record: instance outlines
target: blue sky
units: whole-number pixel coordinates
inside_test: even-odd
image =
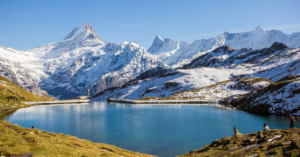
[[[243,30],[254,29],[259,25],[266,29],[277,29],[281,30],[285,33],[300,32],[300,0],[294,0],[285,1],[269,0],[230,0],[226,1],[222,0],[216,1],[196,0],[198,1],[169,0],[133,1],[129,0],[125,1],[106,1],[72,0],[59,1],[53,0],[49,1],[41,0],[37,1],[33,0],[12,1],[0,0],[0,45],[6,47],[11,47],[17,50],[29,50],[34,48],[34,47],[63,40],[74,27],[82,25],[86,21],[92,25],[100,38],[107,42],[112,42],[119,44],[125,41],[130,41],[135,40],[140,45],[148,49],[151,45],[154,39],[157,34],[164,38],[168,38],[178,41],[184,41],[191,42],[198,39],[215,37],[225,31],[232,32],[245,31]]]

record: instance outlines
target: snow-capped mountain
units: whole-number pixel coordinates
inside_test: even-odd
[[[101,46],[97,46],[93,48],[81,48],[80,50],[81,54],[73,61],[65,65],[58,67],[54,74],[39,83],[40,87],[47,90],[51,95],[59,95],[63,98],[71,98],[80,95],[93,95],[101,91],[111,87],[119,87],[130,80],[147,70],[158,67],[166,67],[163,63],[159,62],[143,48],[141,47],[135,42],[129,43],[125,42],[120,45],[118,45],[111,43]],[[59,58],[57,61],[55,63],[59,62]]]
[[[249,49],[234,50],[227,46],[222,46],[197,58],[187,65],[182,69],[163,71],[157,76],[144,77],[133,82],[128,82],[119,88],[106,90],[98,94],[93,100],[106,100],[108,97],[113,98],[120,98],[137,99],[145,97],[168,97],[182,91],[201,88],[207,86],[231,79],[242,78],[250,78],[254,77],[267,78],[274,82],[288,75],[295,75],[300,73],[300,48],[289,48],[285,45],[281,43],[275,42],[271,47],[257,50]]]
[[[48,44],[43,46],[39,46],[33,49],[28,51],[33,53],[32,54],[38,58],[45,59],[57,58],[63,55],[65,54],[63,53],[69,52],[78,48],[83,47],[91,47],[103,45],[107,44],[102,40],[102,39],[98,37],[96,33],[92,27],[89,23],[85,22],[80,28],[76,27],[67,35],[63,41]]]
[[[40,60],[32,56],[30,53],[21,51],[17,51],[11,48],[7,48],[0,46],[0,75],[1,75],[9,79],[14,83],[20,86],[24,89],[32,93],[37,95],[48,96],[48,93],[45,91],[40,89],[38,85],[39,81],[43,78],[47,77],[47,75],[39,70],[35,70],[38,69],[43,69],[43,62]]]
[[[147,50],[140,46],[135,41],[128,43],[126,41],[119,45],[112,43],[107,43],[98,37],[96,33],[89,23],[84,23],[81,27],[73,29],[64,40],[59,42],[37,47],[32,50],[24,52],[23,53],[28,55],[31,59],[30,64],[26,62],[26,65],[22,59],[17,60],[21,64],[25,65],[21,68],[41,74],[40,76],[31,74],[30,73],[29,78],[36,79],[36,81],[42,89],[47,91],[50,95],[62,99],[74,98],[80,95],[92,95],[108,88],[113,87],[118,87],[142,73],[150,69],[159,67],[166,68],[168,67],[166,65],[156,60]]]
[[[169,39],[163,39],[157,36],[148,51],[133,41],[129,43],[125,41],[119,45],[112,43],[106,43],[98,36],[90,24],[86,22],[80,28],[76,27],[61,41],[37,47],[32,50],[26,51],[18,51],[8,48],[0,47],[0,74],[7,77],[20,86],[35,94],[46,95],[46,91],[52,96],[62,99],[67,99],[76,97],[80,95],[88,95],[92,96],[101,93],[103,95],[96,100],[105,100],[109,97],[124,98],[139,98],[149,96],[155,96],[166,97],[181,91],[199,88],[217,83],[221,81],[243,77],[245,78],[258,77],[268,78],[275,81],[287,75],[299,73],[299,48],[290,48],[285,45],[280,43],[276,43],[272,45],[273,41],[280,41],[291,47],[299,47],[300,41],[300,33],[285,34],[280,31],[272,30],[265,30],[258,26],[255,30],[236,33],[231,33],[225,32],[221,35],[215,38],[198,40],[192,43],[180,42],[175,42]],[[174,67],[181,67],[181,69],[173,70],[165,64],[171,65]]]
[[[256,29],[235,33],[224,32],[224,33],[214,38],[203,39],[197,40],[191,43],[183,42],[176,42],[170,39],[163,39],[157,35],[148,51],[149,52],[157,57],[157,59],[170,66],[172,66],[175,68],[188,63],[199,55],[199,54],[206,53],[220,46],[228,45],[234,49],[251,48],[256,49],[260,49],[269,47],[275,42],[280,42],[292,48],[296,48],[300,47],[300,32],[296,33],[289,34],[285,34],[281,31],[277,30],[266,30],[258,26]]]
[[[275,83],[268,86],[252,92],[248,94],[243,97],[240,97],[232,101],[231,104],[241,109],[245,110],[249,112],[260,113],[271,113],[281,115],[299,115],[300,113],[300,75],[290,75],[281,79]]]

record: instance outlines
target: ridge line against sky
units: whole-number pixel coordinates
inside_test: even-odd
[[[124,41],[131,41],[135,40],[139,45],[148,49],[151,45],[156,35],[176,41],[181,41],[192,42],[199,39],[208,38],[214,38],[225,31],[234,33],[256,28],[258,25],[265,29],[269,30],[273,29],[280,30],[287,34],[295,32],[300,32],[300,8],[300,1],[296,0],[285,1],[279,0],[270,0],[260,1],[256,0],[246,1],[233,0],[227,1],[189,1],[185,2],[181,1],[136,1],[132,0],[126,1],[96,1],[92,0],[84,1],[60,1],[56,0],[50,1],[35,1],[37,0],[25,1],[17,0],[15,1],[0,1],[0,17],[1,21],[0,30],[0,46],[9,47],[18,50],[30,50],[37,46],[45,45],[63,40],[75,27],[80,27],[85,21],[89,22],[96,32],[98,36],[106,42],[112,42],[120,45]]]

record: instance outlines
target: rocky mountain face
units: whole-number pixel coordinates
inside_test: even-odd
[[[255,49],[249,49],[247,48],[239,50],[235,50],[230,47],[226,45],[225,46],[221,46],[208,53],[201,55],[188,64],[185,65],[181,68],[188,69],[193,68],[201,66],[208,67],[217,67],[233,65],[244,63],[255,64],[259,64],[261,59],[264,58],[268,59],[268,57],[275,57],[277,56],[275,55],[289,47],[281,43],[277,42],[275,42],[271,47],[257,50]]]
[[[262,88],[256,91],[251,92],[251,93],[239,98],[232,101],[231,104],[241,109],[243,109],[249,112],[258,113],[271,113],[281,115],[300,115],[300,75],[289,75],[276,82],[264,88]]]
[[[111,87],[119,87],[128,81],[135,78],[140,74],[150,69],[159,67],[164,68],[169,68],[166,65],[158,61],[148,52],[134,41],[129,43],[125,42],[119,45],[112,43],[107,43],[98,37],[96,33],[89,23],[84,23],[81,27],[73,29],[64,40],[59,42],[37,47],[32,50],[21,53],[28,55],[31,60],[27,62],[25,62],[20,58],[17,63],[24,64],[23,71],[35,71],[27,75],[28,77],[34,80],[42,89],[47,91],[52,96],[62,99],[67,99],[74,98],[80,95],[92,95]],[[19,73],[16,70],[13,74],[18,77]],[[35,72],[41,75],[34,75]]]
[[[24,89],[34,94],[44,96],[48,96],[48,93],[40,88],[38,85],[39,79],[45,77],[45,73],[40,73],[33,69],[37,69],[41,68],[39,64],[33,64],[35,63],[39,63],[39,60],[33,57],[29,54],[25,52],[21,51],[17,51],[10,48],[5,48],[1,46],[0,47],[0,75],[1,75],[9,79],[14,83],[20,86]]]
[[[196,89],[215,84],[227,80],[241,78],[251,78],[256,77],[269,79],[274,82],[288,75],[295,75],[300,73],[300,48],[290,48],[281,43],[275,42],[271,47],[267,48],[254,50],[255,49],[248,49],[234,50],[228,46],[223,46],[202,55],[180,69],[163,71],[157,76],[151,76],[142,78],[125,84],[121,88],[110,89],[99,93],[97,97],[94,97],[94,100],[106,100],[108,97],[113,98],[120,98],[137,99],[145,97],[168,97],[182,91]]]
[[[181,42],[176,42],[170,39],[163,39],[158,36],[156,36],[152,45],[148,50],[149,52],[157,57],[157,59],[170,66],[176,68],[188,63],[199,56],[218,47],[226,45],[234,49],[250,48],[255,49],[261,49],[269,47],[275,42],[279,42],[284,44],[292,48],[296,48],[300,47],[300,32],[296,33],[289,34],[285,34],[281,31],[275,30],[265,30],[259,26],[255,29],[242,32],[234,33],[225,32],[215,38],[203,39],[197,40],[191,43]]]
[[[214,100],[223,99],[231,97],[235,98],[256,90],[262,88],[266,87],[272,83],[270,80],[261,78],[241,78],[237,79],[233,79],[225,81],[198,89],[185,91],[177,93],[176,94],[169,97],[168,98],[169,100],[173,100],[198,99],[203,100],[207,99],[209,100],[213,99]]]

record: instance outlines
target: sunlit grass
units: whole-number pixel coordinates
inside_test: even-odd
[[[23,128],[17,125],[13,125],[6,121],[0,121],[0,155],[17,154],[26,154],[31,152],[35,156],[97,156],[118,156],[116,157],[125,156],[138,156],[145,157],[150,155],[132,152],[116,147],[112,145],[96,143],[91,142],[87,140],[79,139],[77,137],[60,134],[51,133],[43,131],[36,129],[31,129]]]
[[[56,100],[56,99],[52,97],[42,96],[36,95],[29,92],[20,87],[12,82],[8,79],[2,76],[0,76],[0,115],[4,113],[3,112],[11,110],[14,110],[21,107],[32,106],[30,105],[21,104],[20,102],[43,101],[49,101]]]

